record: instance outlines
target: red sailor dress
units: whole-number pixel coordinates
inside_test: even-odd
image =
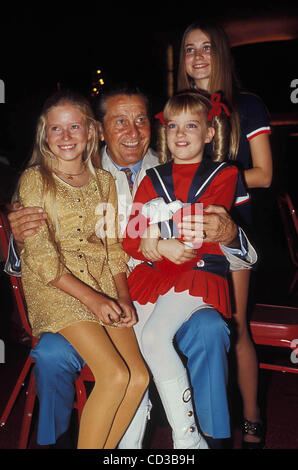
[[[235,199],[235,194],[238,181],[238,169],[234,165],[226,163],[216,163],[206,158],[202,162],[193,164],[176,164],[172,161],[148,170],[137,191],[134,200],[129,220],[123,238],[123,249],[134,258],[145,261],[135,267],[128,277],[128,282],[131,298],[141,304],[155,303],[158,297],[165,294],[173,287],[176,292],[188,291],[190,295],[202,297],[205,303],[211,305],[225,317],[229,318],[231,313],[229,289],[227,277],[229,265],[218,243],[203,243],[201,247],[196,250],[197,254],[191,261],[178,266],[164,257],[161,261],[151,263],[138,251],[142,235],[151,221],[142,214],[142,206],[149,201],[162,196],[171,198],[167,202],[177,200],[188,204],[193,208],[196,203],[201,203],[203,208],[211,204],[223,206],[229,211]],[[177,217],[177,212],[173,218]]]

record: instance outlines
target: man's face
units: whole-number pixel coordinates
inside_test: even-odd
[[[133,95],[129,96],[120,94],[107,99],[106,104],[106,113],[104,119],[104,126],[99,124],[100,139],[105,142],[108,148],[109,155],[119,166],[126,167],[134,165],[144,157],[148,149],[150,141],[150,125],[144,100],[139,95]]]

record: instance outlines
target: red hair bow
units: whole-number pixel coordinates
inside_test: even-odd
[[[154,117],[157,119],[159,119],[162,125],[165,125],[165,123],[163,111],[161,111],[161,112],[155,115]]]
[[[212,108],[211,109],[209,112],[208,117],[208,121],[211,121],[214,116],[218,116],[221,114],[222,110],[223,108],[225,112],[228,117],[230,114],[228,107],[223,103],[219,100],[221,100],[221,96],[220,93],[213,93],[211,97]]]

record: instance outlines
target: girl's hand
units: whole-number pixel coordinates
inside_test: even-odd
[[[121,315],[122,311],[120,307],[114,300],[110,299],[104,295],[99,293],[94,293],[91,297],[86,304],[93,314],[106,325],[110,325],[121,321]]]
[[[130,326],[136,323],[137,319],[136,313],[133,305],[130,299],[127,283],[126,274],[122,272],[114,276],[117,291],[119,296],[119,300],[113,300],[101,293],[97,292],[69,273],[65,273],[57,280],[51,282],[51,284],[76,298],[81,302],[105,325],[111,325],[118,322],[118,326]]]
[[[124,297],[123,298],[119,297],[117,301],[118,304],[122,310],[120,322],[117,327],[131,327],[136,324],[138,320],[135,308],[130,298]]]
[[[162,257],[159,253],[158,248],[157,249],[159,240],[158,239],[146,238],[142,238],[139,247],[138,251],[141,251],[143,255],[147,260],[152,261],[158,261],[162,259]]]
[[[138,251],[142,252],[143,256],[150,261],[157,261],[162,259],[162,257],[159,253],[158,248],[157,250],[158,243],[160,236],[159,228],[157,224],[153,224],[148,226],[141,238],[141,239]]]
[[[191,248],[178,240],[174,239],[170,239],[166,240],[160,240],[158,243],[158,250],[160,254],[171,261],[175,264],[182,264],[194,258],[196,254],[196,250]]]

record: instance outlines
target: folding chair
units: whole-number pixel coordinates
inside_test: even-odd
[[[259,368],[285,372],[298,373],[298,355],[296,360],[296,353],[298,354],[298,308],[294,307],[260,304],[256,304],[252,313],[250,321],[250,327],[253,339],[256,345],[269,346],[276,348],[287,348],[289,353],[286,364],[278,363],[280,364],[260,362]]]
[[[289,289],[289,295],[294,291],[294,288],[298,280],[298,220],[296,212],[293,204],[289,194],[285,193],[281,193],[277,195],[277,200],[281,216],[289,250],[290,256],[293,266],[295,270],[294,276]]]
[[[33,369],[34,361],[29,354],[0,418],[0,427],[4,427],[20,392],[25,383],[26,379],[29,378],[26,390],[26,394],[24,415],[21,427],[18,449],[26,449],[28,445],[29,436],[32,418],[36,397]],[[22,325],[27,334],[31,339],[32,349],[36,346],[38,339],[33,337],[31,327],[28,321],[26,309],[26,305],[22,287],[21,278],[9,275],[12,288],[13,296],[15,300]],[[76,400],[73,405],[78,411],[78,419],[80,420],[81,416],[87,397],[86,388],[83,382],[94,382],[94,377],[87,365],[82,370],[75,384],[76,394]],[[7,215],[9,211],[9,204],[0,204],[0,241],[5,259],[8,254],[9,239],[11,233]]]

